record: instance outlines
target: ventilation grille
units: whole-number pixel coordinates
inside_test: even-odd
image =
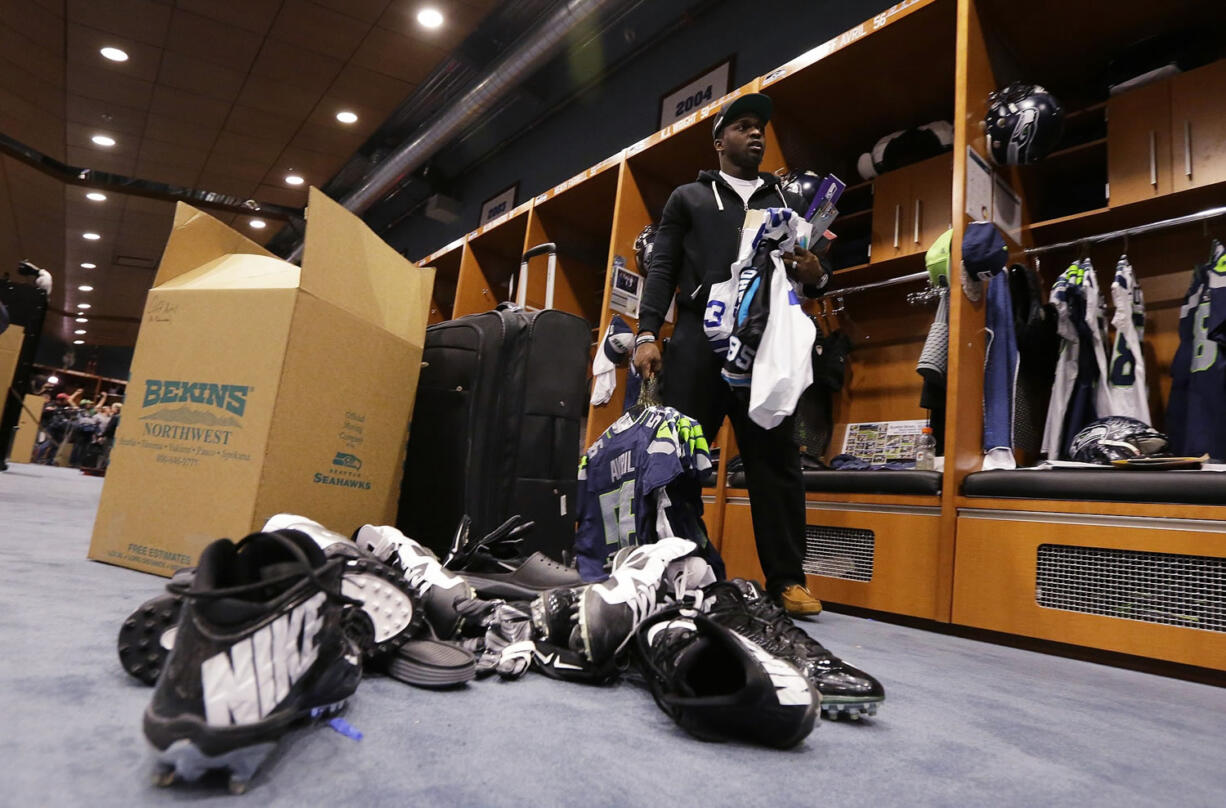
[[[821,576],[858,581],[871,581],[873,576],[875,553],[875,533],[870,530],[823,526],[806,526],[805,533],[806,551],[803,566],[806,573]]]
[[[1047,544],[1042,544],[1037,551],[1036,601],[1041,607],[1226,633],[1226,558]]]

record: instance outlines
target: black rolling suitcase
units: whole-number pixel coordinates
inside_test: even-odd
[[[577,464],[582,449],[581,422],[586,414],[590,327],[584,318],[556,310],[527,312],[505,303],[496,310],[434,325],[428,328],[404,472],[397,524],[402,531],[444,556],[463,513],[472,517],[471,536],[483,536],[516,512],[537,523],[524,540],[524,556],[541,549],[556,559],[573,544]]]

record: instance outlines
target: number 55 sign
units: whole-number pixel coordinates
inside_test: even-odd
[[[661,96],[660,118],[657,128],[662,128],[690,114],[726,94],[731,88],[733,57],[729,58],[709,69],[699,76],[688,81],[683,85]]]

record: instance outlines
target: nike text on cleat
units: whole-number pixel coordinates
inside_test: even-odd
[[[291,724],[300,719],[339,710],[356,689],[361,677],[360,655],[346,634],[346,608],[361,605],[341,594],[344,559],[329,559],[309,537],[293,529],[251,535],[237,545],[225,538],[206,546],[191,581],[170,582],[169,590],[184,600],[172,647],[144,717],[144,733],[157,752],[155,781],[165,786],[176,779],[193,781],[211,769],[230,772],[232,790],[244,791],[256,770]]]

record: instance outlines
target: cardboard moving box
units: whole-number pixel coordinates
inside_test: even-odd
[[[162,575],[195,563],[203,546],[219,537],[242,538],[279,511],[303,514],[343,533],[366,523],[393,523],[435,272],[415,267],[374,234],[354,215],[312,187],[302,268],[281,260],[212,217],[182,203],[144,311],[123,412],[104,485],[88,557]]]
[[[16,433],[13,440],[9,459],[14,462],[25,463],[31,462],[33,457],[33,451],[37,441],[41,417],[46,402],[41,395],[27,394],[24,398]]]

